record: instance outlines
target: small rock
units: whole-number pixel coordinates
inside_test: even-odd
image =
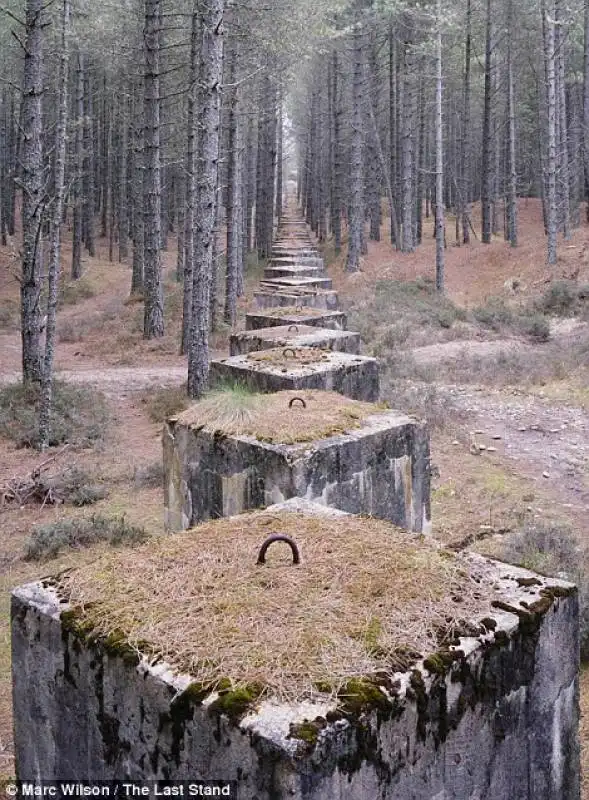
[[[452,445],[456,446],[460,444],[461,443],[457,440],[454,440],[452,443]]]
[[[495,447],[490,446],[488,447],[487,448],[487,452],[497,452],[497,448]]]
[[[503,436],[496,434],[492,436],[493,441],[494,440],[501,440]]]
[[[483,435],[484,433],[484,431],[482,430],[475,430],[475,432],[474,433],[478,435]]]
[[[522,427],[518,428],[518,431],[521,432],[526,432],[527,430],[527,428],[525,427]]]
[[[550,473],[546,471],[545,470],[542,474],[543,477],[546,478],[550,478]]]
[[[478,449],[481,451],[483,451],[487,450],[487,447],[484,445],[478,445]]]

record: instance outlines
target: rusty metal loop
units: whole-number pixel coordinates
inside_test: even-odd
[[[265,559],[266,553],[270,545],[275,542],[280,541],[286,542],[291,548],[293,559],[293,565],[297,565],[300,564],[300,553],[296,542],[290,537],[284,534],[272,534],[264,541],[260,549],[256,564],[266,564]]]
[[[282,352],[284,357],[287,358],[287,354],[288,352],[292,353],[293,358],[296,358],[296,351],[292,348],[286,347],[288,348],[284,348]]]
[[[294,329],[295,333],[296,332],[300,331],[298,325],[294,324],[293,324],[288,327],[288,332],[289,332]]]
[[[306,402],[302,397],[296,396],[289,401],[289,408],[290,410],[295,402],[296,401],[300,401],[304,410],[307,407]]]

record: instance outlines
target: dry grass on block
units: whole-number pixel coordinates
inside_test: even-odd
[[[298,316],[302,317],[317,316],[321,316],[327,313],[324,309],[309,307],[292,306],[294,307],[277,307],[258,312],[264,316],[275,317],[283,317]]]
[[[203,684],[214,686],[229,679],[236,685],[261,683],[270,695],[293,701],[314,695],[316,685],[337,692],[349,678],[367,676],[381,670],[395,672],[395,653],[415,651],[424,655],[438,650],[444,636],[452,638],[465,620],[479,621],[489,614],[492,591],[487,578],[470,574],[463,561],[416,536],[411,536],[382,521],[359,517],[323,518],[294,513],[267,514],[258,512],[208,523],[173,537],[157,538],[130,551],[111,552],[60,577],[62,588],[74,608],[81,609],[81,624],[91,623],[98,634],[122,633],[133,647],[145,647]],[[272,533],[284,533],[294,538],[300,548],[301,564],[294,567],[287,544],[277,543],[269,548],[265,565],[255,564],[262,541]]]
[[[283,348],[273,348],[260,351],[254,351],[247,354],[247,360],[256,364],[269,364],[273,366],[286,367],[286,368],[319,363],[324,362],[329,360],[331,352],[318,348],[306,347],[294,348],[287,347]]]
[[[269,394],[256,394],[245,391],[233,390],[213,392],[178,416],[178,422],[182,425],[230,435],[249,435],[265,442],[284,444],[313,441],[357,429],[368,416],[382,412],[384,407],[379,405],[350,399],[336,393],[304,390],[290,390]],[[305,409],[299,400],[294,400],[291,409],[289,405],[293,398],[302,398],[306,405]]]

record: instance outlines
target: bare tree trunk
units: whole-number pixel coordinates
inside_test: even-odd
[[[548,241],[547,246],[547,261],[551,266],[557,263],[557,209],[556,186],[557,157],[556,138],[556,116],[557,112],[556,83],[555,34],[554,15],[547,12],[545,0],[543,0],[542,5],[544,41],[544,53],[547,81],[547,144],[548,152],[546,168],[547,172],[546,188],[547,224]]]
[[[568,124],[566,102],[566,80],[564,50],[566,38],[566,34],[563,28],[563,20],[561,0],[555,0],[555,47],[557,94],[556,100],[557,104],[557,130],[558,168],[560,203],[559,202],[562,232],[565,240],[569,240],[571,236],[570,225],[570,187],[568,141]]]
[[[189,350],[194,268],[194,217],[196,198],[196,157],[197,127],[195,115],[195,102],[199,80],[199,48],[198,41],[200,29],[199,16],[196,4],[192,15],[191,38],[190,71],[190,87],[187,103],[187,135],[185,165],[185,179],[184,250],[183,296],[183,314],[180,354],[187,355]]]
[[[81,259],[82,251],[83,229],[83,173],[84,159],[83,148],[84,124],[84,70],[83,55],[78,51],[76,74],[76,119],[75,142],[75,179],[73,189],[73,229],[71,278],[78,279],[82,276],[82,264]]]
[[[238,104],[238,91],[235,85],[237,53],[234,43],[229,59],[226,82],[229,84],[228,111],[227,194],[226,267],[224,321],[233,328],[236,324],[237,306],[237,292],[238,272],[240,268],[239,257],[239,217],[241,210],[238,205],[237,188],[239,155],[237,146]]]
[[[444,230],[445,226],[443,192],[444,177],[443,172],[443,135],[442,94],[443,90],[442,79],[442,48],[441,17],[442,13],[441,0],[437,0],[437,7],[436,58],[436,110],[435,127],[436,149],[436,213],[435,217],[436,233],[436,288],[438,292],[444,292]]]
[[[56,329],[56,313],[60,271],[61,231],[65,189],[65,172],[68,102],[67,89],[69,57],[69,32],[70,0],[63,0],[61,38],[60,44],[58,88],[59,106],[56,132],[55,181],[55,195],[53,199],[53,207],[48,277],[48,289],[45,351],[41,390],[41,400],[39,416],[39,445],[41,450],[45,450],[49,445],[53,382],[53,371]]]
[[[128,136],[129,132],[128,109],[128,98],[124,95],[122,104],[121,119],[120,167],[119,195],[118,206],[118,219],[119,251],[118,256],[119,262],[125,261],[128,257],[128,240],[129,226],[128,203]]]
[[[332,58],[332,82],[333,128],[333,140],[332,145],[333,159],[332,163],[333,173],[332,179],[333,189],[332,228],[333,232],[335,252],[337,256],[341,251],[341,238],[342,230],[341,226],[342,198],[341,129],[341,93],[339,77],[339,66],[337,52],[334,48]]]
[[[164,336],[163,293],[161,270],[161,206],[160,145],[160,70],[159,61],[161,18],[161,0],[145,0],[145,25],[144,34],[145,54],[144,99],[145,117],[144,140],[144,240],[145,244],[144,267],[144,338],[149,339]]]
[[[470,225],[469,192],[470,188],[469,173],[470,115],[471,35],[472,19],[471,0],[467,0],[466,19],[465,66],[463,89],[463,113],[460,160],[460,174],[461,178],[460,187],[460,196],[459,200],[462,220],[462,238],[464,244],[468,244],[470,240]]]
[[[219,149],[220,107],[220,88],[222,77],[224,0],[209,0],[202,10],[202,46],[200,58],[199,126],[200,134],[198,146],[199,162],[196,226],[197,230],[188,367],[188,395],[194,398],[201,397],[208,387],[209,357],[210,297],[212,268],[213,242],[217,201],[217,178]]]
[[[22,253],[21,306],[22,364],[24,383],[40,383],[42,374],[40,340],[41,332],[40,296],[42,287],[41,266],[43,192],[42,109],[43,80],[42,75],[43,53],[43,0],[27,0],[25,8],[25,30],[22,127],[23,131],[22,160],[22,185],[23,191],[22,208],[23,246]]]
[[[492,0],[486,0],[486,12],[484,98],[483,134],[482,151],[482,191],[481,195],[482,215],[482,242],[488,245],[491,241],[492,227],[493,185],[492,142],[492,54],[493,47],[492,42]]]
[[[130,294],[134,296],[142,296],[144,288],[144,211],[143,178],[144,168],[143,125],[142,116],[135,102],[135,88],[134,96],[133,167],[132,192],[133,196],[133,241],[132,274]]]
[[[402,251],[407,253],[415,251],[414,229],[413,225],[414,215],[414,185],[413,178],[414,156],[414,136],[413,132],[414,120],[414,92],[412,71],[413,67],[413,60],[410,41],[404,41],[403,46],[403,99],[402,134]]]
[[[277,160],[276,183],[276,188],[275,211],[276,217],[279,224],[282,217],[283,189],[283,139],[284,135],[283,126],[283,98],[279,94],[278,103],[277,141]]]
[[[508,39],[507,63],[508,125],[508,226],[509,240],[512,247],[517,247],[518,241],[517,196],[516,144],[514,86],[512,56],[513,6],[513,0],[509,0],[508,7],[507,33]]]
[[[95,209],[95,182],[94,173],[95,167],[93,127],[93,109],[92,86],[87,63],[84,63],[84,97],[85,105],[84,112],[83,135],[84,164],[83,169],[84,174],[83,181],[83,237],[85,246],[90,256],[95,257],[94,215]]]
[[[583,158],[585,169],[585,187],[589,187],[589,0],[585,0],[584,7],[584,30],[583,53]],[[587,218],[587,222],[589,222],[589,198],[585,197],[588,201],[586,210]]]
[[[363,60],[363,34],[361,29],[358,25],[354,33],[353,66],[353,109],[350,158],[350,196],[348,225],[349,231],[348,251],[345,268],[347,272],[356,272],[359,268],[363,236],[364,218],[363,176],[364,137],[363,124],[364,99]]]

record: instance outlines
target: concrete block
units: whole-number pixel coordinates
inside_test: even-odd
[[[260,291],[274,290],[275,289],[281,291],[291,289],[325,289],[327,290],[332,288],[332,279],[320,276],[311,276],[303,277],[295,276],[293,277],[283,277],[264,280],[260,285]]]
[[[234,334],[230,336],[230,356],[246,354],[250,352],[280,347],[298,348],[303,347],[311,347],[355,354],[359,353],[361,344],[360,335],[354,332],[321,328],[303,325],[292,324],[287,326],[277,326]]]
[[[276,348],[218,360],[210,361],[210,379],[212,384],[241,382],[254,391],[266,393],[292,389],[316,389],[337,392],[353,399],[377,402],[379,397],[379,367],[377,359],[340,352],[313,350],[313,358],[308,348],[293,351],[286,348]]]
[[[456,642],[435,652],[410,655],[407,667],[379,671],[349,682],[336,696],[311,693],[308,699],[287,700],[251,692],[240,705],[232,688],[207,689],[192,672],[172,667],[174,656],[156,661],[122,640],[115,646],[80,623],[80,607],[51,581],[28,584],[12,591],[11,625],[16,775],[24,781],[103,780],[170,781],[233,780],[241,800],[462,800],[580,800],[578,653],[579,612],[577,595],[571,584],[479,558],[450,555],[488,596],[476,617],[457,631]],[[199,580],[196,572],[191,603],[184,603],[195,631],[199,632]],[[270,612],[288,614],[288,609],[275,609],[271,600],[272,584],[280,580],[280,570],[270,567]],[[169,616],[169,627],[179,624],[175,603],[156,610]],[[130,557],[122,563],[131,572],[141,567]],[[383,614],[377,598],[371,598],[376,620]],[[174,571],[174,560],[168,557],[161,569]],[[304,545],[305,518],[297,513]],[[335,521],[326,520],[325,535],[329,537]],[[187,535],[197,547],[199,529]],[[124,585],[118,563],[113,574]],[[431,613],[433,599],[428,599],[425,613]],[[308,630],[309,638],[318,637],[317,629]]]
[[[352,513],[361,513],[388,520],[412,531],[429,533],[431,529],[429,436],[425,424],[395,411],[381,411],[376,406],[374,412],[362,420],[358,428],[308,441],[286,444],[262,441],[252,435],[218,435],[185,422],[182,415],[167,422],[163,434],[164,462],[164,498],[166,527],[170,530],[185,529],[203,520],[231,515],[298,497]],[[304,433],[306,422],[305,411],[296,407],[289,409],[289,399],[294,395],[286,393],[281,414],[299,413]],[[312,396],[306,400],[308,408],[312,408]]]
[[[322,267],[318,266],[307,266],[295,263],[276,266],[272,265],[264,269],[264,280],[287,277],[323,277],[325,273]]]
[[[264,309],[279,307],[286,307],[299,305],[309,307],[320,308],[330,310],[337,310],[338,304],[338,298],[337,293],[333,290],[290,288],[276,289],[271,290],[254,292],[254,296],[257,308]]]
[[[250,312],[246,314],[246,330],[255,330],[275,326],[292,325],[292,324],[345,330],[347,323],[346,313],[339,311],[331,311],[306,307],[295,307],[269,309],[265,312]]]

